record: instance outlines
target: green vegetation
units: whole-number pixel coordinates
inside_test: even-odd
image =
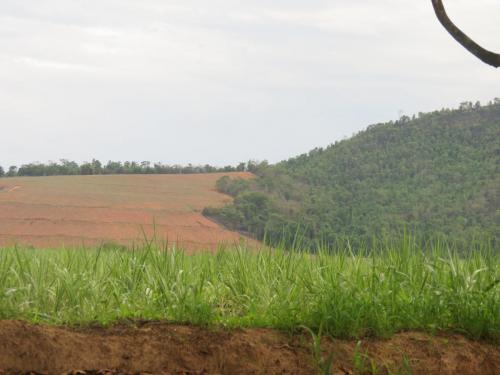
[[[220,180],[219,190],[235,197],[234,204],[221,208],[207,208],[204,213],[231,229],[249,233],[259,239],[265,238],[275,244],[285,239],[287,245],[296,242],[296,233],[301,233],[303,244],[313,248],[319,242],[333,246],[348,239],[353,247],[369,247],[376,241],[399,236],[404,230],[418,235],[423,247],[435,239],[451,241],[463,248],[489,240],[498,249],[500,166],[500,99],[485,106],[464,102],[458,110],[446,109],[369,127],[350,139],[338,142],[324,149],[318,148],[308,153],[274,165],[261,164],[254,168],[258,177],[250,183],[236,180]]]
[[[348,247],[331,251],[321,250],[315,255],[295,250],[264,250],[256,252],[241,248],[221,249],[217,254],[201,253],[189,256],[180,251],[160,249],[150,244],[141,249],[132,251],[116,249],[38,251],[34,250],[4,249],[0,251],[0,319],[23,319],[34,322],[79,324],[93,322],[105,324],[124,318],[161,319],[198,324],[252,327],[272,327],[287,330],[296,330],[306,326],[312,331],[339,337],[388,336],[395,332],[405,330],[448,331],[464,333],[472,338],[498,340],[500,336],[500,305],[499,284],[500,254],[487,247],[460,257],[443,245],[437,245],[429,252],[422,252],[410,238],[397,245],[386,244],[380,250],[354,255]]]
[[[41,163],[33,163],[22,165],[21,167],[11,166],[6,174],[0,166],[0,177],[35,176],[85,175],[127,174],[181,174],[231,172],[242,171],[251,171],[255,164],[254,162],[240,163],[236,166],[215,167],[210,165],[196,166],[190,164],[186,166],[178,165],[170,165],[159,163],[152,163],[148,161],[139,162],[131,161],[122,162],[110,161],[104,165],[98,160],[94,159],[90,162],[86,162],[81,164],[61,158],[60,162],[52,162],[47,164]]]

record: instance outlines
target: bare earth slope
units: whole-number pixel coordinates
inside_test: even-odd
[[[156,322],[119,325],[109,328],[91,328],[75,329],[32,325],[18,321],[0,321],[0,374],[17,374],[21,373],[40,374],[199,374],[313,374],[318,373],[311,351],[311,338],[306,335],[289,335],[268,329],[236,330],[210,330],[192,326],[172,325]],[[323,340],[323,357],[333,356],[332,374],[364,374],[362,362],[369,371],[371,363],[376,364],[379,374],[387,374],[388,370],[395,374],[496,375],[500,366],[500,349],[492,344],[470,341],[458,335],[432,337],[421,333],[409,332],[399,334],[388,340],[364,340],[358,350],[360,358],[356,367],[353,360],[357,345],[356,341]]]
[[[230,198],[216,191],[215,183],[223,174],[251,178],[249,173],[226,173],[220,174],[176,175],[119,175],[6,178],[0,180],[0,246],[11,245],[15,243],[42,248],[69,246],[89,246],[98,245],[104,242],[114,242],[127,245],[143,241],[142,227],[150,238],[155,232],[159,240],[167,239],[189,249],[214,249],[219,242],[235,243],[240,239],[241,235],[226,230],[201,215],[203,207],[222,205],[228,202]]]

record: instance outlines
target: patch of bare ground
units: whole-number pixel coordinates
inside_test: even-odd
[[[257,242],[238,233],[230,231],[213,222],[202,215],[203,208],[210,206],[218,207],[230,202],[233,198],[216,191],[216,181],[224,175],[249,179],[254,176],[245,172],[181,175],[113,175],[24,177],[3,179],[0,188],[0,246],[25,246],[39,249],[69,247],[97,247],[104,243],[115,243],[127,246],[143,244],[145,234],[148,239],[155,238],[161,243],[175,244],[190,253],[197,251],[215,251],[222,242],[228,245],[238,244],[242,239],[251,246],[256,246]]]
[[[154,322],[116,325],[109,328],[75,328],[34,325],[19,321],[0,321],[0,374],[314,374],[318,372],[318,357],[314,358],[314,353],[311,337],[306,334],[289,335],[278,331],[266,329],[244,329],[230,330],[214,329]],[[499,374],[500,362],[500,348],[492,343],[471,341],[459,335],[431,336],[416,332],[400,333],[389,340],[363,340],[360,346],[356,341],[332,340],[323,338],[323,359],[332,356],[333,362],[331,374],[343,374],[370,373],[371,366],[376,366],[379,374],[395,373],[430,374],[489,374],[494,375]]]

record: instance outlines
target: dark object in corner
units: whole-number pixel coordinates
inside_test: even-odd
[[[442,0],[432,0],[432,2],[437,18],[450,35],[471,53],[485,63],[496,68],[500,67],[500,54],[495,53],[485,49],[479,45],[458,28],[451,20],[448,16],[444,7]]]

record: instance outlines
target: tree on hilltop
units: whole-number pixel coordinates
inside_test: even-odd
[[[10,166],[8,171],[6,175],[8,177],[13,177],[17,175],[17,166]]]

